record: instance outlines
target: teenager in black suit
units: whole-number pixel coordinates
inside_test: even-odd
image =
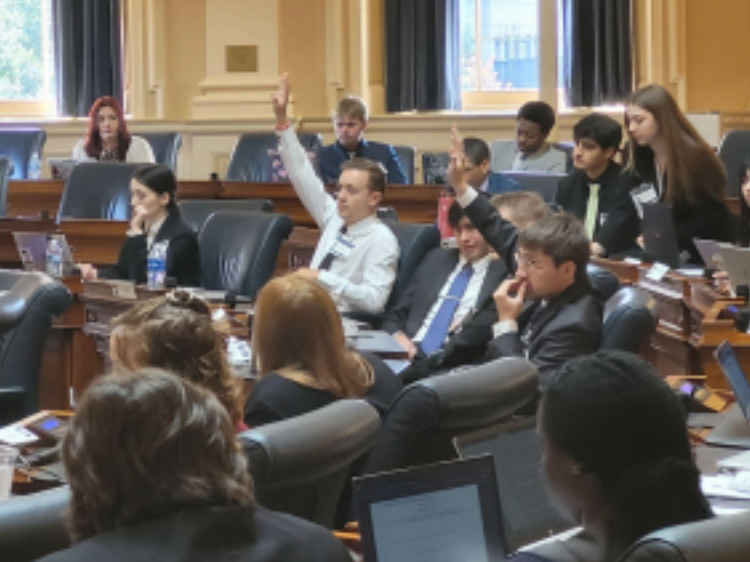
[[[138,168],[132,178],[130,188],[133,213],[125,242],[121,248],[117,263],[112,267],[99,270],[90,264],[80,264],[83,279],[103,278],[131,280],[138,284],[146,283],[148,253],[155,243],[168,242],[167,252],[166,277],[174,278],[179,286],[200,286],[201,280],[200,259],[197,236],[182,219],[176,203],[177,182],[171,169],[166,166],[154,164]]]
[[[626,175],[627,184],[639,193],[638,199],[644,203],[661,201],[670,204],[679,247],[689,262],[703,263],[693,243],[693,238],[732,242],[735,238],[734,220],[726,204],[726,171],[715,153],[686,118],[671,95],[661,86],[653,84],[640,88],[631,94],[626,102],[625,125],[629,137],[628,160]]]
[[[257,562],[350,562],[348,550],[328,530],[292,516],[269,511],[256,504],[247,464],[235,440],[235,428],[226,410],[211,392],[159,369],[148,369],[131,373],[101,377],[89,387],[77,407],[62,444],[62,456],[71,490],[69,526],[74,546],[43,558],[44,562],[80,562],[154,560],[165,562],[208,560],[218,562],[245,560]]]
[[[404,295],[388,314],[382,326],[408,351],[412,364],[402,374],[405,383],[416,380],[432,373],[481,358],[492,335],[491,326],[496,316],[492,293],[509,272],[504,261],[491,255],[489,246],[467,217],[458,203],[454,202],[449,211],[448,218],[456,237],[458,249],[437,248],[431,251],[421,263]],[[461,291],[451,293],[451,288],[466,267],[470,270],[469,279]],[[441,312],[442,307],[448,307],[447,312]]]
[[[636,239],[640,233],[640,223],[628,188],[622,181],[622,167],[613,161],[622,139],[622,127],[617,121],[603,114],[593,113],[581,119],[574,127],[575,148],[573,152],[575,170],[559,182],[556,199],[558,205],[578,218],[583,224],[591,241],[591,254],[599,256],[613,256],[636,248]]]
[[[516,253],[517,268],[514,278],[504,281],[494,295],[498,316],[493,328],[494,338],[488,347],[487,358],[492,359],[505,356],[525,356],[538,367],[542,389],[554,370],[571,358],[596,351],[601,341],[602,319],[602,304],[590,285],[586,271],[589,258],[590,242],[581,225],[574,217],[564,214],[552,214],[530,225],[519,234],[515,227],[501,217],[488,201],[467,185],[463,176],[463,147],[458,131],[454,126],[449,174],[460,204],[488,242],[502,254],[512,251]]]
[[[387,173],[387,183],[399,185],[407,182],[403,169],[393,146],[389,144],[365,140],[363,135],[368,123],[368,109],[363,100],[354,96],[347,96],[340,100],[334,115],[334,131],[337,139],[335,143],[320,148],[317,155],[322,179],[326,183],[337,183],[341,170],[341,164],[355,157],[366,158],[382,164]]]

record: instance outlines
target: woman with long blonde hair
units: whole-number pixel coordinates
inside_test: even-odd
[[[260,374],[260,378],[248,400],[245,410],[245,423],[250,426],[256,426],[309,412],[342,398],[366,398],[381,411],[386,409],[401,387],[401,382],[376,356],[365,357],[347,349],[341,318],[330,295],[316,283],[293,273],[272,280],[260,291],[255,309],[253,324],[253,350]]]

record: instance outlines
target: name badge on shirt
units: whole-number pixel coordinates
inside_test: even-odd
[[[630,191],[630,193],[639,216],[639,218],[643,219],[643,205],[648,204],[657,203],[659,200],[659,196],[653,183],[644,183]]]
[[[333,246],[330,251],[336,258],[341,259],[345,259],[350,254],[354,247],[353,239],[344,234],[340,233],[339,234]]]

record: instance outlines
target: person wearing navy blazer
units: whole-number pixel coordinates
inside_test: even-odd
[[[363,135],[368,123],[368,110],[363,100],[354,96],[346,96],[339,103],[333,117],[334,129],[337,139],[335,143],[320,148],[317,155],[321,176],[324,183],[337,183],[340,173],[340,167],[342,163],[354,157],[363,157],[381,163],[387,173],[387,183],[398,185],[407,183],[406,177],[393,146],[389,144],[365,140]]]
[[[486,142],[478,138],[468,137],[463,140],[465,156],[465,173],[467,183],[479,192],[492,195],[514,191],[519,191],[523,189],[519,183],[506,175],[501,173],[490,172],[490,150]]]

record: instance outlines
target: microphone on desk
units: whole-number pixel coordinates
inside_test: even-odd
[[[237,293],[231,290],[227,290],[225,294],[224,299],[224,303],[230,310],[234,310],[236,308],[237,300]]]
[[[164,285],[165,289],[170,290],[176,289],[178,286],[177,281],[175,277],[166,277],[164,281]]]

